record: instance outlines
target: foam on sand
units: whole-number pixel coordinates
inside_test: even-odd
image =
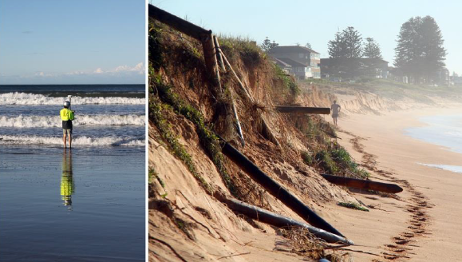
[[[73,125],[78,126],[128,126],[126,125],[143,126],[145,123],[145,115],[77,115],[74,121],[73,120]],[[59,116],[26,116],[20,115],[16,117],[10,117],[4,116],[0,117],[0,127],[21,128],[40,128],[57,127],[61,127],[61,120]]]
[[[426,166],[435,168],[450,171],[456,173],[462,173],[462,166],[450,165],[432,164],[428,164],[420,163],[418,164],[424,165]]]
[[[12,93],[8,93],[0,94],[0,105],[62,105],[66,98],[64,97],[48,97],[44,95],[40,94],[23,93],[19,92]],[[114,97],[77,97],[72,97],[72,105],[100,104],[145,104],[145,98]]]
[[[97,137],[95,138],[83,136],[73,137],[72,144],[74,146],[87,146],[91,147],[104,146],[144,146],[145,142],[144,140],[132,139],[128,138],[112,137]],[[4,135],[0,137],[0,144],[19,145],[62,145],[63,143],[62,136],[56,137],[34,136],[16,136]]]

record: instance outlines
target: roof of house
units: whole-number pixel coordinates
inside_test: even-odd
[[[299,53],[303,52],[310,53],[314,53],[319,54],[319,53],[309,48],[301,46],[276,46],[269,51],[269,53]]]
[[[284,68],[288,68],[292,67],[291,65],[277,58],[273,57],[270,56],[274,63],[275,63],[280,66]]]
[[[293,67],[307,67],[308,65],[295,61],[289,58],[277,58],[280,60],[292,66]]]

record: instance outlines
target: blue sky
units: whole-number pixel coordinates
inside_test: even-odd
[[[42,1],[32,0],[0,0],[0,84],[115,84],[134,83],[141,84],[145,82],[145,0],[81,0],[77,1],[51,0]]]
[[[158,7],[206,28],[211,29],[218,34],[247,37],[260,43],[267,37],[283,45],[305,44],[309,42],[313,49],[321,53],[321,57],[328,57],[327,48],[328,41],[333,39],[336,32],[352,25],[362,34],[363,38],[372,37],[380,44],[384,58],[392,64],[394,59],[394,50],[401,25],[411,17],[429,15],[435,18],[442,32],[448,54],[446,58],[446,63],[449,70],[462,74],[462,33],[460,28],[462,1],[407,0],[403,1],[393,0],[382,1],[374,0],[326,0],[322,1],[298,0],[275,1],[247,0],[220,1],[204,0],[192,1],[188,0],[149,0],[148,2]]]

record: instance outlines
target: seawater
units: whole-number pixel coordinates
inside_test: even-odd
[[[444,147],[454,152],[462,154],[462,114],[455,114],[451,115],[442,115],[423,117],[418,120],[426,124],[425,126],[406,129],[406,134],[414,138],[430,143]],[[436,168],[442,169],[458,173],[462,173],[462,165],[444,165],[437,163],[421,163],[421,164]]]
[[[0,86],[0,261],[144,261],[145,251],[145,85],[48,86]],[[73,150],[63,149],[61,121],[59,115],[64,99],[72,93],[72,110],[76,111],[73,132]]]
[[[144,146],[145,136],[145,110],[144,85],[99,85],[67,86],[45,85],[43,86],[0,86],[0,144],[6,145],[19,144],[29,145],[56,146],[62,145],[62,132],[59,112],[63,107],[63,103],[68,94],[74,94],[71,101],[71,109],[75,111],[75,119],[73,123],[73,147],[86,146]]]

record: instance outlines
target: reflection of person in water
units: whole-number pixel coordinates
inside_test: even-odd
[[[64,200],[64,205],[69,207],[69,209],[72,205],[72,202],[71,197],[74,192],[73,172],[72,169],[72,152],[67,152],[64,149],[62,165],[62,169],[61,186],[60,185],[62,200]]]

